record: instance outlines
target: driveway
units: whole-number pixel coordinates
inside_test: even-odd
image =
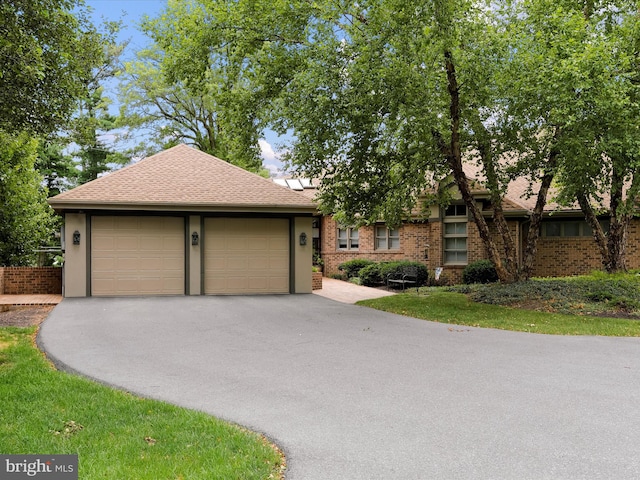
[[[640,478],[640,339],[583,337],[559,337],[444,325],[388,314],[311,295],[245,297],[101,298],[64,299],[40,328],[39,344],[58,365],[126,390],[204,411],[264,433],[283,448],[288,458],[288,480],[339,479],[635,479]]]

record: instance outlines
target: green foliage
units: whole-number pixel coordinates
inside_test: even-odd
[[[78,175],[78,171],[72,157],[64,153],[64,146],[59,141],[48,141],[39,143],[37,160],[35,166],[36,170],[44,177],[44,183],[47,189],[47,193],[49,197],[57,195],[69,187],[74,185]]]
[[[482,2],[417,1],[410,5],[394,0],[366,2],[224,0],[217,2],[176,0],[164,18],[152,25],[154,38],[167,54],[165,69],[172,81],[179,81],[194,91],[223,84],[234,107],[253,122],[293,134],[286,160],[304,176],[323,178],[319,199],[322,211],[350,224],[384,221],[395,226],[412,214],[418,195],[448,176],[459,186],[467,205],[477,205],[463,167],[481,172],[482,186],[488,191],[496,224],[506,224],[500,203],[514,177],[528,182],[527,196],[538,196],[534,220],[541,217],[548,196],[547,186],[559,177],[571,202],[582,189],[594,202],[608,190],[619,192],[606,185],[630,185],[636,194],[626,196],[634,201],[640,188],[640,182],[632,179],[640,158],[637,138],[639,22],[634,3],[609,0],[600,3],[544,0],[499,3],[488,7]],[[521,265],[514,240],[506,228],[500,229],[508,261],[503,262],[481,213],[471,211],[501,280],[529,274],[539,229],[531,228]],[[615,174],[613,163],[630,166]]]
[[[386,279],[390,276],[394,278],[400,278],[406,271],[407,267],[417,268],[417,286],[422,286],[427,284],[428,280],[428,268],[423,264],[418,262],[404,261],[395,261],[393,262],[386,262],[374,263],[365,267],[360,270],[359,275],[362,284],[366,286],[376,286],[385,285]]]
[[[345,273],[348,278],[359,277],[360,270],[366,267],[375,263],[374,261],[367,259],[355,259],[344,262],[338,266],[338,270],[345,272]]]
[[[494,264],[489,260],[479,260],[468,264],[464,269],[462,275],[464,284],[483,283],[491,283],[499,281]]]
[[[95,60],[100,57],[100,37],[88,20],[79,0],[3,0],[0,4],[0,84],[0,128],[10,132],[25,130],[42,135],[46,135],[65,125],[76,104],[76,100],[86,92],[86,81],[91,75]]]
[[[37,255],[34,251],[47,242],[50,236],[53,223],[52,211],[46,201],[46,192],[41,186],[42,178],[34,168],[37,156],[38,142],[25,133],[13,136],[0,130],[0,203],[2,207],[0,211],[0,266],[19,266],[35,264]]]
[[[118,135],[113,133],[117,126],[115,117],[109,113],[108,109],[111,101],[105,94],[104,90],[106,83],[113,79],[120,71],[120,57],[126,44],[118,44],[116,38],[120,28],[120,22],[108,22],[103,26],[104,32],[101,33],[101,50],[95,60],[97,64],[86,84],[87,94],[80,98],[78,102],[78,107],[71,123],[70,132],[70,139],[78,148],[74,153],[79,169],[77,173],[78,183],[82,184],[95,179],[105,172],[109,171],[116,165],[123,165],[129,162],[129,158],[123,154],[116,151],[112,144],[108,144],[104,139],[106,134],[117,139]]]
[[[450,290],[469,294],[471,299],[477,302],[504,305],[524,305],[529,308],[569,313],[609,315],[623,314],[640,318],[640,276],[631,274],[607,274],[600,271],[587,276],[537,279],[509,284],[476,285],[456,287],[450,287]]]
[[[152,144],[180,141],[191,144],[203,151],[250,171],[267,175],[262,166],[261,153],[258,142],[262,129],[257,113],[260,103],[260,90],[253,88],[242,69],[243,59],[235,48],[219,45],[203,48],[199,42],[208,41],[230,32],[227,26],[216,32],[216,22],[224,22],[227,13],[220,2],[194,2],[181,0],[169,3],[165,14],[155,19],[147,19],[142,26],[143,31],[156,42],[152,48],[139,52],[136,60],[126,64],[120,91],[121,108],[121,122],[139,132],[151,129],[150,139]],[[196,68],[203,78],[197,79],[191,75]],[[216,17],[211,16],[211,11],[216,11]]]
[[[368,286],[372,287],[382,285],[384,284],[384,278],[381,272],[381,263],[375,263],[361,269],[359,272],[359,277],[361,281],[362,285]]]

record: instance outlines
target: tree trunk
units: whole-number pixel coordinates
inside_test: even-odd
[[[628,228],[631,216],[623,212],[623,196],[624,180],[614,166],[611,179],[610,224],[608,235],[604,232],[586,195],[582,193],[578,195],[578,202],[587,222],[591,227],[596,244],[599,251],[604,269],[609,273],[623,272],[627,270],[625,257]]]
[[[444,55],[447,78],[447,85],[450,101],[451,140],[449,146],[445,143],[443,138],[438,132],[434,132],[434,136],[452,171],[456,183],[463,199],[478,229],[480,237],[488,253],[491,260],[494,264],[500,281],[507,283],[515,282],[515,275],[507,269],[503,263],[496,245],[492,238],[487,224],[471,193],[467,177],[464,173],[462,165],[462,155],[460,141],[460,114],[459,91],[453,57],[451,51],[445,51]]]
[[[491,201],[493,212],[493,221],[503,242],[504,258],[504,268],[517,280],[518,265],[516,244],[510,231],[503,211],[501,190],[495,164],[495,160],[492,152],[488,133],[486,129],[479,118],[478,118],[473,127],[478,136],[481,132],[483,138],[477,142],[479,152],[485,169],[485,173],[487,180],[487,186],[491,196]]]
[[[518,277],[519,279],[524,280],[529,279],[533,272],[534,263],[537,252],[537,248],[540,232],[540,227],[547,199],[549,189],[554,178],[558,160],[559,152],[552,149],[543,175],[537,197],[536,204],[530,218],[530,223],[527,235],[526,247],[523,256],[522,265]]]

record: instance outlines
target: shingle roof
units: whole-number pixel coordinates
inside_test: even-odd
[[[308,198],[296,192],[275,184],[271,181],[186,145],[178,145],[126,167],[51,198],[48,202],[57,210],[76,208],[156,209],[219,210],[276,210],[315,211],[315,204]]]

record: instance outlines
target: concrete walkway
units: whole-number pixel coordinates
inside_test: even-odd
[[[386,290],[356,285],[345,281],[323,277],[323,288],[320,290],[314,290],[313,293],[320,296],[344,303],[353,304],[361,300],[371,299],[394,295],[394,293]]]

